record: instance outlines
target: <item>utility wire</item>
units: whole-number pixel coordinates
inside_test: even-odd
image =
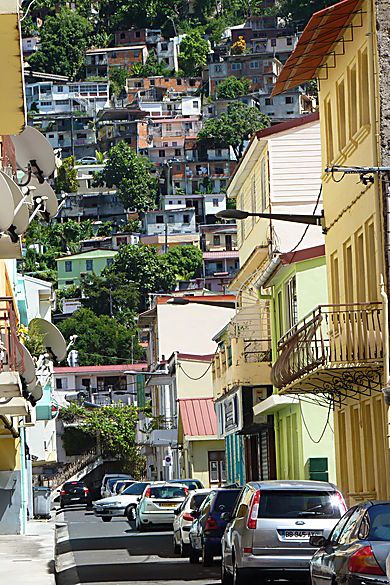
[[[209,365],[205,371],[201,376],[197,377],[193,377],[188,374],[183,368],[180,363],[178,363],[178,367],[180,368],[184,375],[188,377],[190,379],[195,381],[199,380],[205,376],[212,366],[212,362],[213,364],[212,360]],[[214,357],[216,353],[217,352],[215,352]]]
[[[311,441],[316,444],[320,443],[326,431],[326,429],[329,424],[330,415],[331,411],[331,403],[329,403],[328,413],[326,422],[318,440],[315,440],[312,436],[309,430],[304,417],[302,409],[301,400],[299,403],[301,416],[302,420],[303,423],[307,433]]]
[[[308,224],[304,230],[304,231],[300,239],[296,245],[288,252],[289,254],[294,253],[289,263],[293,262],[295,256],[295,252],[300,244],[301,244],[307,233],[310,226],[310,224]],[[317,198],[314,209],[313,210],[312,215],[314,215],[318,207],[322,192],[322,183],[317,197]]]

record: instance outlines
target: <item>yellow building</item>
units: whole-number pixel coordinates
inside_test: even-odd
[[[382,10],[381,3],[355,0],[345,0],[314,15],[306,27],[295,50],[285,65],[274,90],[275,95],[312,79],[318,78],[320,111],[322,154],[322,190],[326,235],[325,239],[330,305],[319,306],[309,322],[301,322],[291,336],[286,335],[273,371],[274,382],[283,394],[318,391],[320,400],[335,407],[336,460],[338,484],[351,503],[366,499],[390,499],[390,456],[386,438],[386,409],[380,388],[388,381],[388,322],[387,318],[388,262],[387,196],[383,189],[388,173],[366,170],[390,162],[379,141],[387,148],[389,136],[385,136],[386,128],[381,123],[389,93],[387,82],[388,61],[380,58],[377,31],[389,17],[389,13],[376,14],[375,10]],[[382,276],[386,280],[382,298],[380,284]]]

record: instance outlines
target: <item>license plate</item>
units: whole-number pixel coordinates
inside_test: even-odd
[[[80,499],[80,497],[73,497],[69,499],[71,499],[71,501],[79,501]]]
[[[294,539],[301,540],[308,540],[312,536],[320,536],[322,535],[322,531],[308,530],[285,530],[283,535],[285,539],[294,540]]]
[[[170,502],[162,502],[158,504],[161,507],[174,508],[178,505],[176,503]]]

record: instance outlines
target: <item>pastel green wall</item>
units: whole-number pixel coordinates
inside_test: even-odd
[[[80,284],[80,273],[92,273],[99,275],[108,265],[107,261],[115,256],[117,252],[109,250],[96,250],[89,253],[69,256],[57,260],[57,272],[58,286],[60,289],[65,287],[67,281],[73,281],[73,284]],[[65,261],[72,261],[72,270],[68,272],[65,271]],[[87,260],[93,260],[93,270],[87,270]]]

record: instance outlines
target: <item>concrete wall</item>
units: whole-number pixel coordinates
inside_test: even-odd
[[[187,443],[188,453],[188,457],[190,476],[199,480],[203,483],[205,487],[210,487],[208,463],[208,451],[224,451],[225,443],[223,439],[214,439],[212,440],[206,440],[192,441]]]
[[[22,527],[22,520],[21,515],[22,505],[21,482],[21,470],[14,470],[12,471],[0,471],[0,534],[20,534]]]
[[[195,359],[191,360],[187,359],[186,360],[178,359],[177,362],[182,367],[177,367],[176,372],[176,376],[177,398],[197,398],[212,397],[213,395],[212,369],[209,361],[198,361]],[[195,380],[191,378],[200,378]]]

